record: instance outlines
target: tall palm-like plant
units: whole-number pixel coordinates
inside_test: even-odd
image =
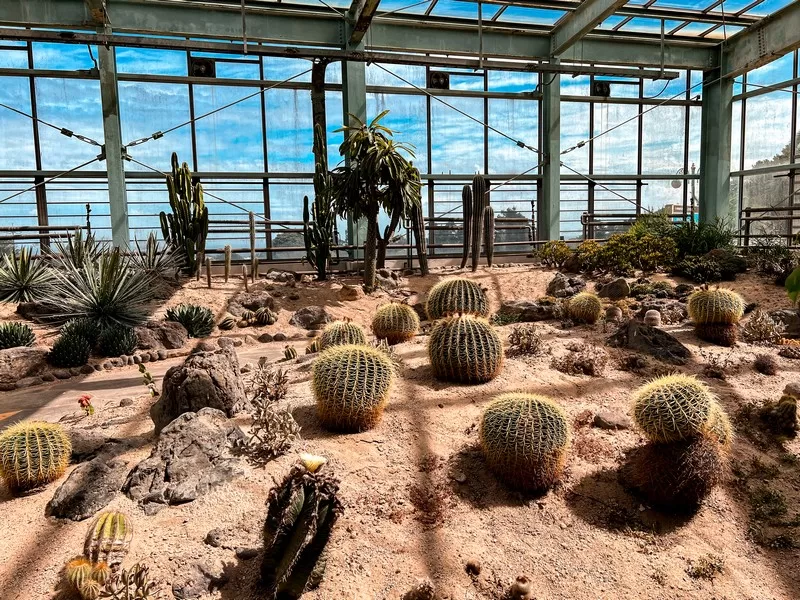
[[[389,111],[383,111],[367,125],[350,114],[355,125],[345,126],[339,130],[345,132],[345,139],[340,148],[340,154],[348,159],[346,166],[338,168],[333,172],[333,182],[336,198],[336,210],[342,216],[348,216],[354,220],[367,219],[367,233],[364,252],[365,268],[365,287],[369,292],[375,288],[376,267],[379,257],[385,257],[386,249],[401,219],[410,215],[414,203],[420,203],[420,182],[410,161],[404,154],[413,159],[415,155],[411,145],[392,140],[395,132],[379,123]],[[382,237],[379,231],[378,217],[383,208],[391,220]]]

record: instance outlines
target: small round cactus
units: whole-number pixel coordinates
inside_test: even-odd
[[[91,562],[85,557],[81,555],[75,557],[68,561],[64,568],[64,573],[68,582],[76,589],[79,589],[82,584],[92,576],[93,566]]]
[[[595,324],[602,314],[602,303],[598,296],[589,292],[582,292],[569,299],[567,306],[568,317],[576,322],[580,323]]]
[[[292,346],[286,345],[284,351],[284,356],[286,360],[289,360],[296,359],[298,355],[296,349]]]
[[[623,315],[622,309],[618,306],[610,306],[606,308],[605,317],[607,321],[617,322],[623,319]]]
[[[94,564],[105,563],[112,571],[119,566],[129,550],[133,535],[133,526],[128,516],[124,513],[116,511],[107,511],[99,514],[89,526],[84,546],[84,555],[90,559]]]
[[[467,315],[455,315],[440,320],[433,326],[428,343],[428,354],[435,377],[448,381],[468,383],[482,383],[490,381],[500,372],[503,362],[503,346],[498,334],[486,319]]]
[[[366,345],[366,337],[362,328],[358,325],[348,320],[343,320],[331,323],[326,326],[320,337],[320,348],[324,350],[331,347],[341,345]]]
[[[360,431],[373,427],[380,419],[385,405],[388,399],[394,375],[394,368],[392,362],[385,354],[374,348],[358,345],[342,345],[329,348],[323,351],[314,363],[312,373],[312,388],[316,399],[318,415],[324,426],[335,430]]]
[[[377,311],[372,322],[372,329],[377,339],[385,339],[388,344],[392,345],[404,342],[413,338],[417,333],[420,323],[419,317],[414,309],[406,304],[392,302],[381,306]]]
[[[225,331],[232,330],[236,326],[237,322],[235,317],[227,313],[220,321],[218,324],[218,328]]]
[[[11,491],[25,491],[56,480],[62,476],[68,465],[72,450],[70,440],[61,425],[51,423],[31,421],[23,421],[7,428],[0,436],[0,475]]]
[[[255,320],[255,315],[254,311],[247,309],[243,311],[241,315],[241,319],[246,321],[251,322]]]
[[[101,583],[101,584],[105,584],[109,580],[111,576],[111,570],[109,566],[106,562],[100,562],[93,566],[91,574],[91,578]]]
[[[637,424],[653,442],[673,442],[693,438],[707,430],[712,412],[712,407],[716,402],[716,398],[707,386],[692,376],[678,374],[658,378],[637,389],[633,398],[633,413]]]
[[[687,308],[690,317],[695,324],[736,324],[744,314],[745,302],[739,294],[731,290],[722,288],[702,289],[691,294],[687,302]]]
[[[562,408],[552,400],[544,396],[520,393],[507,393],[497,397],[487,406],[481,419],[480,430],[481,446],[491,469],[502,479],[515,488],[533,491],[549,488],[561,475],[565,462],[570,437],[569,426],[566,415]]]
[[[695,332],[698,338],[702,340],[719,346],[730,347],[734,346],[738,340],[738,330],[737,325],[732,324],[699,323],[695,325]]]
[[[98,600],[103,589],[103,585],[100,582],[93,579],[87,579],[77,588],[82,600]]]
[[[274,324],[277,320],[278,316],[275,312],[266,307],[261,307],[256,310],[254,314],[254,319],[258,324],[263,325],[270,325]]]
[[[643,320],[644,324],[649,326],[656,327],[661,326],[661,314],[658,310],[652,309],[646,312]]]
[[[489,312],[488,301],[484,290],[474,281],[464,278],[452,278],[441,281],[432,287],[428,294],[426,305],[426,311],[429,319],[434,320],[455,314],[469,314],[488,318]]]

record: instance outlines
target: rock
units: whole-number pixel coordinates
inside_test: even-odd
[[[273,335],[273,341],[280,342],[285,341],[288,339],[286,335],[287,334],[281,333],[283,332],[279,332]]]
[[[229,300],[227,309],[229,313],[237,317],[241,317],[243,313],[247,310],[254,312],[261,308],[268,308],[273,311],[275,307],[275,301],[272,295],[265,289],[266,285],[262,283],[251,285],[249,291],[241,291]],[[292,274],[292,280],[295,280]]]
[[[789,338],[796,338],[800,337],[800,312],[796,309],[781,309],[771,311],[767,314],[777,323],[781,323],[785,326],[785,330],[782,336]]]
[[[224,573],[224,568],[220,566],[210,566],[201,562],[197,562],[188,569],[184,570],[177,580],[172,583],[172,594],[176,600],[194,600],[206,595],[211,591],[223,587],[229,580],[228,575]]]
[[[233,346],[236,347],[240,347],[244,345],[244,340],[241,338],[233,338]]]
[[[321,333],[319,330],[310,330],[306,333],[306,337],[311,338],[319,337]]]
[[[632,423],[629,417],[623,414],[606,411],[595,413],[593,420],[593,425],[598,428],[603,429],[610,430],[631,429]]]
[[[19,389],[26,388],[42,384],[44,382],[40,376],[34,376],[32,377],[27,377],[19,380],[16,384],[16,388]]]
[[[559,298],[564,298],[572,296],[582,291],[586,288],[586,284],[584,280],[578,277],[574,278],[566,276],[559,272],[554,277],[548,284],[547,289],[547,295]]]
[[[150,362],[154,362],[159,360],[160,356],[158,351],[151,351],[149,352]]]
[[[244,374],[244,373],[248,373],[252,371],[252,367],[248,362],[240,367],[240,372]]]
[[[324,306],[312,305],[300,309],[294,313],[290,320],[290,324],[299,327],[306,329],[322,329],[324,325],[332,321],[332,317],[328,314]]]
[[[133,405],[134,401],[133,398],[127,397],[122,399],[121,399],[119,403],[119,407],[125,407]]]
[[[167,354],[166,350],[158,350],[157,352],[157,356],[158,360],[164,360],[167,358]]]
[[[150,455],[131,470],[122,488],[130,498],[144,505],[150,504],[175,505],[189,502],[204,494],[212,488],[229,481],[242,472],[230,450],[231,445],[244,436],[234,423],[228,420],[222,411],[211,408],[204,408],[197,412],[186,412],[164,427]]]
[[[54,377],[61,380],[68,379],[72,376],[71,375],[68,369],[62,369],[53,369],[51,372]],[[87,364],[83,366],[88,366]]]
[[[617,332],[606,341],[609,346],[623,348],[645,353],[665,362],[676,365],[683,365],[691,355],[690,350],[669,333],[632,319],[628,323],[622,324]]]
[[[113,366],[111,362],[110,361],[106,361],[102,363],[102,369],[107,370],[112,370]]]
[[[113,367],[120,367],[124,365],[124,363],[121,358],[117,357],[113,358],[111,358],[109,362],[110,362]]]
[[[500,315],[517,316],[519,321],[527,322],[542,321],[555,319],[555,312],[557,308],[555,304],[541,304],[531,301],[519,300],[521,301],[509,301],[503,302],[498,313]]]
[[[618,322],[622,319],[623,315],[621,308],[618,306],[612,306],[607,306],[605,313],[605,317],[607,321]]]
[[[661,314],[661,322],[664,324],[674,324],[682,322],[688,318],[688,312],[685,304],[677,300],[669,299],[659,299],[651,296],[647,296],[640,301],[640,308],[637,314],[637,318],[644,319],[649,311],[654,310]]]
[[[643,321],[646,324],[655,327],[660,327],[662,323],[661,313],[657,310],[651,309],[646,312]]]
[[[97,432],[96,428],[91,429],[74,429],[70,430],[69,435],[72,446],[71,462],[80,463],[95,457],[100,450],[109,440],[105,435]]]
[[[467,573],[472,576],[476,576],[480,574],[482,569],[480,561],[476,559],[471,559],[466,562],[465,569]]]
[[[46,360],[48,349],[43,347],[18,347],[0,350],[0,389],[7,390],[13,389],[20,379],[36,376],[49,370]]]
[[[674,294],[678,297],[682,297],[687,296],[694,291],[694,285],[685,283],[682,283],[675,286],[674,290]]]
[[[98,372],[103,370],[103,364],[101,363],[95,363],[93,366],[94,371],[98,371]]]
[[[612,300],[617,300],[625,298],[629,296],[631,289],[629,284],[625,279],[620,277],[602,286],[598,291],[598,296],[611,299]]]
[[[80,375],[81,374],[90,374],[94,371],[94,367],[91,365],[86,364],[88,365],[82,365],[78,370]]]
[[[164,376],[162,394],[150,410],[150,415],[154,423],[156,435],[171,421],[183,413],[196,412],[205,407],[221,410],[228,416],[233,416],[235,406],[244,404],[246,399],[237,356],[233,348],[226,348],[215,352],[204,352],[193,354],[181,365],[171,367]]]
[[[213,341],[207,340],[200,340],[196,345],[192,352],[194,353],[207,352],[212,352],[217,351],[218,347]]]
[[[425,303],[421,302],[417,302],[411,305],[411,306],[415,311],[419,317],[420,321],[424,321],[428,320],[428,317],[426,309]]]
[[[220,337],[217,341],[218,344],[220,348],[227,348],[234,347],[234,341],[232,338],[228,337]]]
[[[397,273],[388,269],[384,268],[382,269],[378,269],[376,273],[376,285],[381,288],[390,290],[397,289],[400,285],[399,277]]]
[[[269,343],[273,341],[273,337],[272,334],[268,333],[263,333],[258,337],[258,341],[262,343]]]
[[[279,271],[274,269],[270,269],[266,275],[267,279],[270,279],[274,281],[281,282],[293,281],[296,280],[296,274],[290,271]]]
[[[343,284],[341,289],[338,292],[338,299],[342,301],[355,301],[360,299],[365,296],[363,289],[359,286],[352,286],[345,284]]]
[[[143,325],[135,328],[136,333],[139,341],[137,347],[142,350],[178,349],[184,346],[188,339],[188,333],[184,326],[179,323],[172,321],[149,321]]]
[[[52,382],[56,379],[52,372],[44,372],[40,377],[41,381],[44,382]]]
[[[236,557],[243,560],[249,560],[256,557],[259,553],[259,548],[254,548],[238,547],[235,551]]]
[[[142,363],[147,363],[150,361],[150,357],[148,352],[144,352],[139,355],[138,356],[141,364]]]
[[[208,532],[204,538],[204,542],[208,545],[214,547],[222,547],[223,530],[216,528]]]
[[[116,495],[125,481],[127,472],[127,461],[118,458],[118,454],[126,447],[119,443],[107,444],[94,459],[77,467],[57,490],[46,508],[46,515],[61,518],[68,518],[75,521],[87,519],[106,506]]]

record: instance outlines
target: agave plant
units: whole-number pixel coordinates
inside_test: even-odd
[[[76,229],[71,236],[68,236],[65,243],[59,240],[55,242],[55,251],[51,250],[50,255],[61,264],[69,264],[75,268],[83,268],[88,264],[96,262],[104,250],[104,245],[96,241],[93,235],[89,233],[84,237],[84,233],[82,229]]]
[[[207,337],[211,332],[215,323],[213,312],[209,308],[191,304],[181,304],[176,307],[170,308],[166,311],[166,320],[181,323],[187,330],[189,337],[198,338]]]
[[[33,255],[30,248],[22,247],[18,254],[13,251],[4,255],[0,264],[0,302],[11,302],[15,303],[36,301],[45,298],[50,290],[53,279],[53,271],[41,258]]]
[[[133,264],[137,269],[151,274],[155,280],[162,280],[175,281],[184,261],[181,255],[169,243],[160,247],[156,235],[151,231],[144,246],[140,246],[139,240],[135,240],[136,252],[132,252],[131,259]]]

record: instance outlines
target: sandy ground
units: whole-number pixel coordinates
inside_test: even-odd
[[[797,516],[800,496],[800,441],[754,443],[743,422],[737,422],[733,475],[692,519],[679,519],[651,511],[617,484],[617,469],[624,451],[643,442],[635,430],[607,431],[585,425],[587,411],[628,412],[630,391],[660,370],[655,363],[641,375],[617,369],[618,352],[609,350],[610,361],[601,377],[570,376],[550,368],[551,359],[567,352],[566,345],[585,340],[601,343],[608,333],[602,325],[565,330],[542,324],[550,353],[532,358],[509,357],[499,378],[481,386],[461,386],[434,381],[427,361],[424,336],[396,348],[404,363],[381,424],[369,432],[347,435],[328,433],[317,424],[309,382],[311,361],[288,362],[291,386],[287,399],[304,437],[288,454],[259,469],[243,463],[245,475],[191,503],[148,516],[120,493],[110,506],[131,513],[137,532],[126,564],[146,561],[169,599],[171,585],[199,561],[226,573],[229,583],[206,598],[249,599],[261,559],[238,560],[235,547],[259,547],[267,493],[303,451],[325,455],[342,481],[341,496],[346,508],[334,534],[326,576],[320,588],[303,596],[312,600],[397,600],[419,580],[431,579],[443,600],[497,599],[518,574],[529,576],[538,599],[797,599],[800,550],[770,548],[779,532],[800,546],[799,526],[765,529],[753,516],[752,493],[763,488],[784,494],[790,519]],[[575,424],[573,444],[563,482],[542,497],[528,497],[506,490],[487,470],[475,446],[480,411],[495,394],[517,390],[544,393],[560,401]],[[1,486],[0,600],[31,600],[52,597],[62,563],[80,551],[87,524],[45,518],[45,506],[59,482],[27,497],[13,498]],[[777,351],[741,344],[731,351],[698,343],[688,325],[668,328],[694,351],[694,360],[680,371],[701,374],[708,361],[729,364],[727,380],[706,379],[732,416],[746,403],[776,399],[787,382],[796,381],[800,363],[778,357],[779,375],[767,378],[749,366],[756,353]],[[113,373],[101,373],[92,388],[98,413],[71,426],[101,430],[110,437],[138,439],[140,447],[125,456],[132,466],[150,452],[153,428],[147,414],[151,399],[140,395],[131,407],[117,408],[119,396],[130,388],[114,383]],[[297,285],[298,300],[280,299],[280,322],[263,330],[300,334],[287,324],[292,311],[306,304],[325,304],[333,315],[368,325],[373,309],[388,299],[384,292],[352,302],[339,302],[335,282]],[[534,299],[543,295],[552,272],[525,266],[470,273],[487,287],[494,310],[503,299]],[[749,274],[728,285],[765,308],[789,307],[784,291]],[[216,285],[210,292],[194,281],[169,301],[169,305],[194,299],[221,311],[228,290]],[[713,581],[689,577],[690,564],[710,555],[725,565]],[[261,354],[278,358],[284,342],[239,348],[243,362]],[[412,302],[441,277],[442,273],[406,281]],[[207,531],[222,528],[224,548],[204,544]],[[464,568],[468,560],[481,563],[480,575],[469,575]],[[64,412],[75,412],[66,401],[69,389],[59,391]],[[56,385],[74,384],[74,399],[83,391],[77,379]],[[14,403],[1,395],[0,414]],[[28,393],[47,393],[45,385]],[[292,340],[300,349],[307,339]],[[512,327],[499,328],[505,338]]]

